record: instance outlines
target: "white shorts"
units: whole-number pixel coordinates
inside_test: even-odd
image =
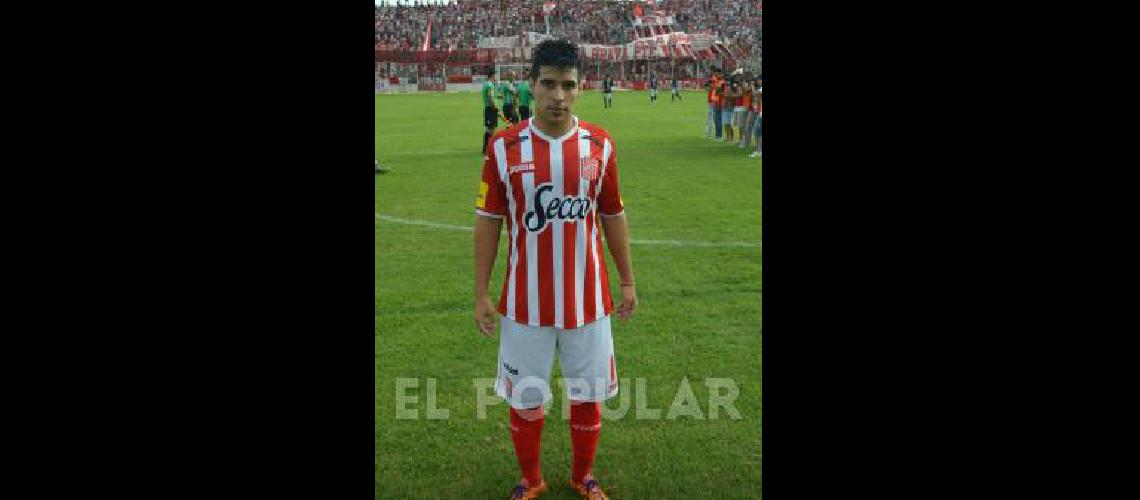
[[[563,380],[566,386],[567,398],[572,401],[597,402],[611,398],[617,394],[618,388],[610,319],[606,317],[574,329],[563,329],[525,325],[504,317],[501,320],[501,329],[497,379],[495,385],[495,393],[517,409],[535,408],[553,400],[553,392],[549,384],[555,349],[559,352]]]

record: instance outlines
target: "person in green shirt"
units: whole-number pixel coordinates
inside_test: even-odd
[[[517,86],[519,102],[519,112],[521,120],[526,120],[530,118],[531,114],[530,106],[533,96],[529,84],[529,71],[526,71],[523,78]]]
[[[513,124],[519,121],[515,103],[516,101],[517,91],[513,82],[515,75],[513,71],[507,72],[507,80],[499,84],[499,94],[503,101],[503,111],[506,119]]]
[[[495,105],[495,101],[496,85],[495,80],[496,74],[494,69],[488,70],[487,79],[483,84],[481,91],[484,107],[483,121],[485,128],[485,132],[482,144],[482,150],[485,156],[487,152],[486,147],[490,138],[494,133],[498,123],[498,109]]]

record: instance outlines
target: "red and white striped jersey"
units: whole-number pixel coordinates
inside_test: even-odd
[[[498,307],[500,314],[519,323],[545,327],[576,328],[609,315],[613,309],[598,217],[622,215],[624,208],[620,198],[615,147],[610,136],[604,129],[574,118],[574,126],[563,136],[555,138],[545,135],[527,120],[498,133],[490,140],[475,211],[480,216],[506,218],[509,237],[509,251],[506,275]]]

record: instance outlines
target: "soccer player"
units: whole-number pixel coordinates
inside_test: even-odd
[[[604,108],[612,108],[613,90],[613,82],[612,77],[607,73],[603,82],[603,88]]]
[[[529,84],[529,70],[524,74],[524,78],[517,84],[517,88],[519,103],[519,114],[521,120],[528,120],[531,116],[531,112],[530,107],[533,96]]]
[[[503,107],[504,117],[512,124],[516,124],[519,120],[515,105],[517,91],[514,84],[514,79],[515,75],[513,71],[507,72],[507,80],[499,84],[499,95],[503,102]]]
[[[680,84],[678,79],[674,76],[672,80],[672,89],[671,102],[674,102],[675,99],[679,99],[683,101],[683,97],[680,92]]]
[[[573,457],[570,484],[579,495],[593,500],[607,499],[591,471],[601,428],[601,402],[617,394],[618,386],[610,322],[611,312],[624,322],[632,316],[638,305],[630,253],[628,227],[620,194],[615,142],[604,128],[579,120],[572,112],[581,87],[577,46],[565,40],[545,40],[535,48],[531,76],[536,106],[534,118],[493,136],[476,200],[474,320],[481,335],[492,336],[498,323],[500,330],[496,394],[509,402],[509,428],[522,476],[509,499],[532,499],[547,489],[539,462],[545,403],[552,400],[548,385],[554,356],[557,350],[570,404],[570,431]],[[506,273],[497,305],[491,299],[488,283],[497,254],[500,231],[505,220],[509,240]],[[610,281],[602,247],[603,235],[620,277],[621,303],[615,308],[610,293]]]
[[[649,77],[648,91],[649,93],[650,102],[655,102],[657,94],[657,78],[655,74],[651,73]]]
[[[486,149],[488,141],[495,131],[498,121],[498,109],[495,105],[495,100],[496,84],[495,80],[496,76],[494,69],[488,71],[487,78],[482,87],[481,91],[484,107],[483,119],[485,130],[482,147],[483,155],[488,154]]]

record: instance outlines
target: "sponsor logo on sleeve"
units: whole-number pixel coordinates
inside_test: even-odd
[[[485,181],[480,181],[479,193],[476,199],[476,207],[481,209],[485,208],[486,202],[486,196],[489,190],[489,184]]]

